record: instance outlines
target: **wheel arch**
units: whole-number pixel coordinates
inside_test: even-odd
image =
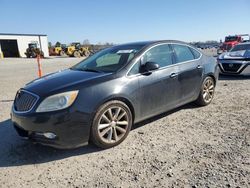
[[[134,123],[135,117],[135,111],[134,107],[132,103],[128,98],[121,96],[114,96],[105,100],[100,104],[98,105],[97,109],[102,105],[110,101],[117,100],[125,103],[129,108],[131,112],[133,121]]]
[[[204,79],[209,76],[210,77],[212,78],[215,84],[216,87],[217,81],[216,83],[216,79],[213,73],[209,73],[205,75]]]

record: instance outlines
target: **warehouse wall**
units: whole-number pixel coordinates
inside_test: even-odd
[[[31,36],[13,35],[0,35],[0,40],[17,40],[18,49],[19,51],[20,57],[26,57],[25,54],[27,47],[28,49],[28,44],[31,43],[36,42],[38,44],[38,48],[41,48],[44,53],[44,56],[47,57],[49,56],[48,47],[48,43],[47,36],[40,36],[41,44],[41,46],[40,47],[39,36]]]

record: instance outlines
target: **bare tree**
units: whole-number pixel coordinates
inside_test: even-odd
[[[90,43],[88,39],[86,39],[83,41],[83,45],[89,45]]]

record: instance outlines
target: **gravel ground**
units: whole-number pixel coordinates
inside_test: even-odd
[[[19,138],[12,127],[9,117],[11,105],[16,91],[26,83],[37,77],[37,65],[34,60],[26,59],[5,59],[0,61],[0,162],[0,187],[131,187],[250,187],[250,78],[240,77],[224,77],[219,80],[214,100],[209,106],[200,108],[190,104],[135,125],[126,140],[117,147],[106,150],[100,150],[92,145],[72,150],[58,150],[48,147],[33,144]],[[71,58],[42,59],[43,72],[47,73],[66,68],[80,60]]]

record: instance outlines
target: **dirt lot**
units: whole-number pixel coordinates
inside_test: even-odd
[[[5,59],[0,61],[0,187],[121,187],[250,187],[250,78],[242,78],[224,77],[219,80],[214,100],[211,105],[199,109],[194,105],[190,104],[141,123],[134,126],[127,139],[120,145],[114,148],[106,150],[100,150],[92,145],[73,150],[59,150],[30,143],[19,138],[12,127],[9,117],[11,105],[16,91],[26,83],[37,77],[37,66],[34,60],[20,59]],[[47,59],[42,61],[43,72],[48,73],[68,67],[80,60],[71,58],[58,58],[54,59]]]

